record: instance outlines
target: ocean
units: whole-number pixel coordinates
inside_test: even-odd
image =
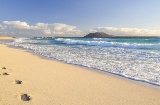
[[[0,41],[0,43],[7,44],[7,45],[21,48],[32,51],[33,52],[48,58],[55,59],[66,63],[71,64],[82,66],[94,69],[113,74],[121,76],[130,79],[134,80],[148,83],[154,85],[160,86],[160,38],[156,37],[128,37],[106,38],[64,38],[40,37],[36,37],[34,38],[17,38],[11,41]]]

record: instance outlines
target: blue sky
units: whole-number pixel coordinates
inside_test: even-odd
[[[8,34],[8,35],[12,33],[12,35],[17,34],[23,34],[27,35],[26,30],[27,28],[28,35],[32,35],[36,33],[40,35],[47,33],[48,36],[60,35],[82,35],[89,32],[103,31],[109,33],[113,34],[128,35],[132,34],[137,35],[160,35],[160,12],[159,14],[160,8],[160,0],[0,0],[0,34]],[[37,26],[37,23],[43,23],[43,27],[41,26]],[[21,26],[26,28],[17,28]],[[6,28],[10,26],[10,29]],[[67,31],[70,30],[70,32]],[[58,26],[58,31],[57,29]]]

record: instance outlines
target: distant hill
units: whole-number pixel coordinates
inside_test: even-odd
[[[110,35],[103,32],[98,32],[94,33],[90,33],[83,37],[88,38],[100,38],[111,37],[115,37],[112,35]]]

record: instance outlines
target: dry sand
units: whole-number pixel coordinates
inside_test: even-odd
[[[0,105],[160,105],[160,90],[140,83],[134,82],[130,80],[123,79],[119,77],[94,71],[89,69],[63,63],[43,58],[30,53],[24,50],[12,48],[10,48],[4,45],[0,45],[0,101]],[[29,101],[21,101],[21,94],[26,94],[30,96],[31,100]],[[22,84],[15,84],[15,80],[19,80],[22,81]],[[5,72],[10,75],[1,75]],[[2,67],[6,67],[6,69],[1,69]]]
[[[13,39],[13,37],[7,36],[1,36],[0,34],[0,39],[6,39],[4,40],[9,39]]]

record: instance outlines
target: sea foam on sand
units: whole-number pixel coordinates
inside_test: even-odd
[[[103,73],[85,68],[63,63],[56,61],[45,59],[30,53],[24,50],[12,48],[10,48],[4,45],[0,45],[0,74],[4,72],[8,73],[10,75],[0,75],[0,84],[1,82],[0,91],[0,104],[3,105],[26,105],[24,104],[31,105],[160,105],[160,90],[152,87],[129,80],[123,79],[119,77]],[[21,101],[21,94],[26,94],[31,97],[29,101]],[[21,80],[23,84],[15,84],[15,80]],[[2,69],[2,67],[6,67],[6,69]]]

